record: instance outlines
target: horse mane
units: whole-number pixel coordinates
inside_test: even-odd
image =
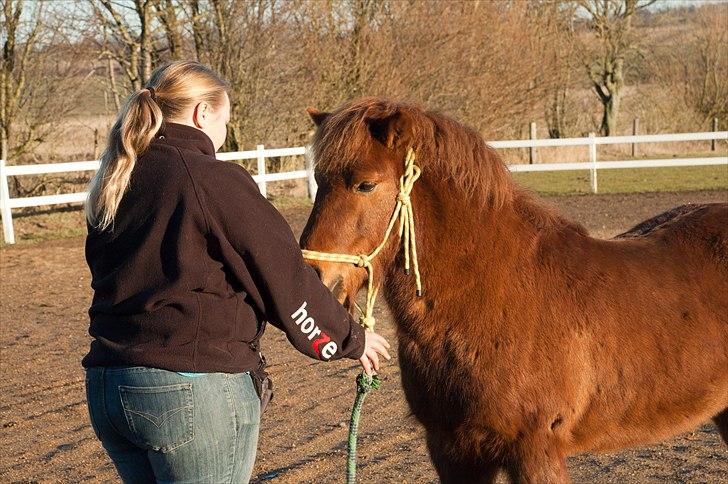
[[[317,167],[324,175],[342,173],[361,160],[361,154],[370,152],[378,142],[372,135],[367,122],[373,118],[399,117],[403,121],[400,128],[406,130],[397,134],[408,137],[416,155],[416,162],[425,173],[434,173],[436,178],[451,182],[457,190],[472,202],[481,207],[488,205],[497,208],[513,203],[515,209],[538,227],[574,225],[568,222],[551,208],[514,183],[506,166],[495,149],[488,145],[481,135],[475,130],[438,111],[427,110],[415,104],[383,98],[365,97],[347,102],[325,118],[315,136],[312,144]]]
[[[534,193],[529,190],[516,185],[513,204],[515,211],[526,221],[535,228],[540,230],[551,229],[563,229],[585,236],[589,233],[582,224],[569,220],[559,213],[555,207],[551,204],[538,198]]]
[[[389,116],[398,116],[406,120],[411,146],[415,151],[417,163],[423,170],[450,181],[469,198],[478,201],[490,201],[499,206],[511,199],[512,186],[505,166],[496,152],[486,144],[480,135],[471,128],[461,125],[451,118],[439,112],[425,110],[413,104],[379,98],[361,98],[346,103],[327,117],[314,138],[313,145],[317,166],[323,173],[340,173],[354,165],[360,159],[361,153],[369,152],[377,141],[372,137],[367,122],[373,115],[382,118]]]

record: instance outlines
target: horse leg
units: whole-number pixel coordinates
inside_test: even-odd
[[[469,484],[489,484],[494,483],[500,466],[494,462],[483,459],[470,458],[466,456],[459,457],[455,459],[443,451],[442,442],[438,439],[428,436],[427,441],[428,448],[431,459],[440,479],[443,484],[454,484],[458,483]]]
[[[515,447],[508,470],[509,476],[512,482],[518,484],[559,484],[571,482],[566,463],[565,457],[555,442],[544,435],[521,439]]]
[[[724,442],[728,445],[728,408],[723,410],[723,411],[713,418],[714,423],[718,428],[720,434]]]

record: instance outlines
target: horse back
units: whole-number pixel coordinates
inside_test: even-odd
[[[669,241],[680,241],[692,244],[694,249],[706,248],[712,254],[718,263],[728,269],[728,203],[711,203],[709,204],[687,204],[676,207],[638,224],[627,231],[616,236],[614,240],[633,239],[650,239],[657,238]]]
[[[728,236],[728,203],[709,203],[707,204],[687,204],[675,207],[651,218],[641,222],[623,233],[617,235],[614,239],[621,239],[643,237],[647,237],[654,234],[682,230],[696,231],[699,233],[710,232],[716,235]]]

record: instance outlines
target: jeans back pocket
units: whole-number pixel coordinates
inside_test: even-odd
[[[191,383],[149,387],[127,386],[122,385],[118,386],[123,410],[130,430],[138,445],[149,448],[156,451],[169,452],[191,441],[194,437],[194,427],[193,423],[194,411],[193,392]]]

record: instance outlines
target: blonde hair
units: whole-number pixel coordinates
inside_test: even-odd
[[[224,104],[224,96],[228,90],[227,84],[209,67],[194,61],[177,61],[158,68],[152,73],[146,87],[133,93],[126,101],[109,133],[107,146],[101,157],[100,167],[90,183],[85,208],[86,218],[89,224],[102,230],[112,227],[121,200],[128,187],[130,178],[137,159],[147,148],[165,120],[178,118],[198,103],[206,102],[216,110]]]

